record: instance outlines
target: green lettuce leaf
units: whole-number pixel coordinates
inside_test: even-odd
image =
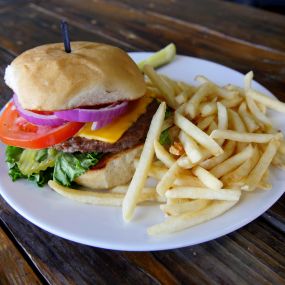
[[[21,155],[24,150],[24,149],[12,146],[8,146],[6,149],[6,161],[8,165],[9,170],[8,173],[12,180],[13,181],[15,181],[22,178],[27,179],[34,182],[40,187],[44,186],[53,176],[53,169],[49,168],[44,171],[40,171],[39,173],[30,175],[25,175],[20,171],[17,163],[19,160]]]
[[[171,137],[169,131],[169,129],[165,129],[161,134],[159,140],[160,144],[163,145],[171,145],[172,142]]]
[[[165,116],[164,120],[165,118],[165,120],[169,118],[173,113],[173,109],[168,106],[166,107]]]
[[[12,146],[8,146],[6,149],[6,161],[8,165],[9,170],[8,173],[12,180],[13,181],[15,181],[21,178],[26,178],[25,175],[22,174],[18,167],[17,162],[19,160],[20,156],[24,149]]]
[[[65,186],[71,186],[72,183],[76,178],[84,173],[93,166],[97,164],[102,156],[102,154],[97,152],[87,153],[75,153],[71,154],[62,152],[58,156],[56,160],[53,175],[53,179],[59,183]]]
[[[54,168],[50,167],[43,171],[38,172],[40,173],[35,173],[26,177],[29,181],[31,181],[35,183],[40,187],[42,187],[47,184],[47,182],[53,178],[53,169]]]
[[[103,154],[94,152],[92,153],[78,153],[72,154],[60,152],[56,156],[55,166],[46,168],[45,170],[37,171],[39,173],[33,173],[29,175],[24,175],[20,170],[18,166],[21,154],[23,153],[24,149],[12,146],[8,146],[6,149],[6,160],[9,169],[8,173],[12,180],[15,181],[22,178],[31,181],[35,183],[40,187],[44,186],[49,180],[53,179],[65,186],[70,186],[74,180],[76,178],[84,173],[93,166],[97,164],[101,158]],[[38,151],[35,156],[35,163],[39,162],[44,163],[45,160],[49,159],[49,154],[54,150],[50,149],[44,149]]]

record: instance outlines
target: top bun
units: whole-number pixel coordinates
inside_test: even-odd
[[[143,76],[134,62],[124,51],[116,47],[103,44],[88,42],[71,42],[72,53],[66,53],[62,43],[49,44],[40,46],[26,51],[19,56],[6,68],[5,75],[5,82],[18,96],[19,102],[24,109],[49,111],[69,109],[84,106],[91,106],[109,103],[124,100],[134,100],[144,95],[146,88]]]

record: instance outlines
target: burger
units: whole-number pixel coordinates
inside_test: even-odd
[[[85,42],[72,42],[72,53],[66,53],[61,43],[43,45],[26,51],[12,61],[5,71],[5,82],[14,92],[13,97],[4,108],[0,118],[0,140],[7,145],[6,152],[6,159],[9,169],[9,174],[13,181],[22,178],[34,181],[41,187],[49,180],[52,179],[64,186],[71,187],[75,184],[97,189],[104,189],[127,183],[131,178],[134,172],[134,159],[139,156],[153,115],[158,107],[157,101],[146,93],[146,87],[143,75],[130,57],[122,50],[116,47],[99,43]]]

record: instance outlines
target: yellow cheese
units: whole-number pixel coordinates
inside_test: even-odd
[[[145,112],[147,107],[153,99],[149,97],[145,96],[134,102],[130,104],[134,105],[122,116],[118,119],[102,128],[97,130],[91,130],[92,123],[86,123],[79,131],[76,136],[84,137],[90,139],[98,140],[110,143],[115,143],[132,124]]]

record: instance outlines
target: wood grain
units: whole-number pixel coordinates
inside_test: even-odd
[[[188,247],[181,249],[147,253],[109,251],[94,248],[65,240],[48,233],[31,224],[21,217],[2,200],[1,202],[2,208],[0,215],[19,243],[32,258],[32,260],[48,282],[52,284],[76,284],[102,284],[107,280],[115,280],[120,284],[132,284],[143,280],[144,284],[258,284],[283,284],[285,280],[285,258],[283,252],[285,238],[284,234],[273,228],[262,218],[229,235],[204,244]]]
[[[42,284],[38,278],[35,273],[31,269],[31,268],[27,263],[18,250],[13,244],[9,238],[0,226],[0,284],[6,285],[11,284],[19,285],[24,284]]]
[[[51,15],[48,13],[43,13],[33,8],[33,5],[27,5],[14,8],[7,11],[0,11],[0,16],[2,20],[2,26],[0,30],[0,39],[2,48],[3,48],[15,54],[18,54],[37,45],[56,42],[61,42],[62,38],[59,24],[61,19],[65,19],[64,15],[58,17],[55,15]],[[72,21],[69,21],[70,40],[83,41],[81,40],[91,41],[95,41],[113,44],[120,46],[120,43],[116,43],[110,39],[89,29],[82,29],[78,23],[73,25]],[[13,34],[13,38],[11,40],[11,34]]]
[[[4,49],[0,47],[0,77],[3,78],[6,66],[13,60],[14,56],[14,55]],[[0,82],[0,110],[4,105],[11,97],[13,93],[12,92],[5,84],[3,79]]]
[[[61,41],[59,26],[59,19],[68,19],[72,40],[86,40],[103,42],[116,45],[128,51],[137,50],[156,50],[171,42],[175,42],[179,53],[208,59],[228,66],[243,72],[253,69],[257,79],[280,98],[285,101],[285,17],[267,12],[216,0],[195,1],[169,0],[136,1],[128,0],[80,0],[42,1],[44,0],[14,1],[0,0],[0,76],[3,77],[5,68],[14,57],[25,50],[41,44]],[[38,228],[20,216],[0,196],[0,218],[5,227],[13,235],[13,239],[9,241],[0,229],[0,237],[16,255],[4,254],[5,262],[12,256],[8,268],[12,274],[20,273],[30,279],[27,284],[38,284],[39,281],[28,264],[23,262],[23,258],[29,257],[29,264],[33,263],[42,275],[40,279],[49,284],[212,284],[285,284],[285,258],[284,254],[285,230],[285,198],[284,196],[260,218],[239,230],[210,242],[180,249],[147,253],[109,251],[78,244],[58,237]],[[0,84],[0,108],[11,97],[12,91],[7,88],[2,80]],[[0,284],[10,282],[2,273]],[[14,247],[13,242],[25,252],[24,256]]]

